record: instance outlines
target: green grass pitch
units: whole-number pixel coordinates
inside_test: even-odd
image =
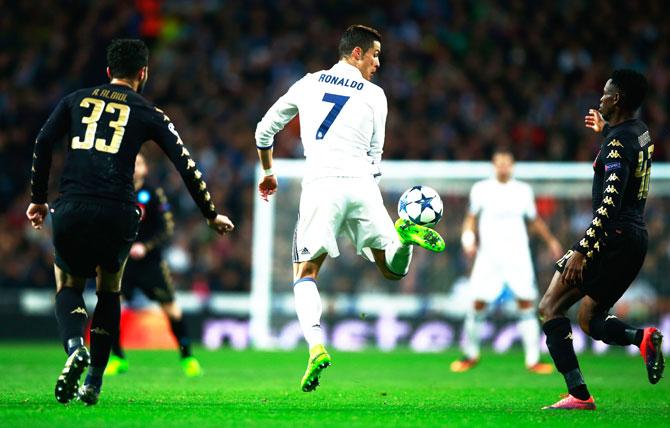
[[[670,381],[664,378],[658,385],[649,385],[641,359],[616,351],[600,357],[585,353],[581,358],[582,368],[598,406],[595,412],[540,411],[540,407],[552,403],[565,388],[559,374],[544,376],[526,373],[519,350],[502,356],[486,352],[479,367],[469,373],[455,374],[449,372],[448,365],[457,353],[433,354],[416,354],[404,351],[385,353],[372,351],[361,353],[332,352],[335,364],[324,373],[321,386],[313,394],[299,391],[299,382],[306,364],[306,352],[207,351],[197,348],[197,354],[206,372],[202,378],[188,379],[181,374],[176,351],[129,351],[130,371],[126,374],[106,379],[99,404],[90,408],[77,401],[63,407],[53,398],[53,386],[65,358],[57,344],[0,344],[0,427],[144,427],[200,427],[243,426],[289,427],[318,426],[412,427],[419,426],[477,427],[526,426],[559,427],[670,427]]]

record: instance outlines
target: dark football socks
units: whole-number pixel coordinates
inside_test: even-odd
[[[572,342],[572,331],[569,319],[565,317],[549,320],[542,326],[547,338],[546,342],[551,356],[557,369],[564,377],[569,393],[575,397],[582,400],[588,399],[590,395],[582,376]]]
[[[606,314],[598,314],[593,317],[589,323],[590,336],[594,339],[603,341],[604,343],[612,345],[626,346],[634,344],[639,347],[643,337],[643,329],[637,329],[629,325],[613,316]]]
[[[85,383],[99,387],[102,382],[102,375],[107,364],[109,357],[113,338],[119,335],[120,309],[120,294],[112,292],[98,292],[98,300],[92,320],[91,327],[91,366]]]
[[[56,294],[55,301],[55,313],[61,338],[66,352],[70,354],[79,347],[83,345],[83,333],[87,318],[87,314],[83,297],[81,292],[71,287],[64,287]]]
[[[191,342],[188,336],[186,324],[183,317],[178,320],[169,318],[171,327],[173,334],[177,340],[179,347],[181,358],[186,358],[192,356],[191,347]]]

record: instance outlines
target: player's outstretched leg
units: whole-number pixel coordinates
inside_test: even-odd
[[[664,368],[664,357],[662,351],[662,345],[663,335],[655,328],[649,327],[644,329],[643,338],[640,347],[640,351],[645,363],[647,369],[648,379],[651,384],[655,384],[659,382],[663,374]]]
[[[444,251],[446,245],[444,240],[439,233],[432,229],[427,227],[415,224],[408,220],[402,219],[398,219],[395,223],[395,228],[399,236],[401,243],[418,245],[423,248],[435,252],[440,252]]]
[[[90,355],[88,350],[85,346],[81,345],[74,350],[69,356],[66,361],[63,369],[57,380],[55,388],[55,398],[61,403],[65,404],[72,400],[76,395],[79,382],[81,376],[90,363]]]
[[[306,371],[301,381],[301,388],[303,392],[310,392],[315,390],[319,385],[319,379],[321,372],[332,364],[332,359],[323,345],[319,344],[310,349],[310,355]]]

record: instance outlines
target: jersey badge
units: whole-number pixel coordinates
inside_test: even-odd
[[[605,164],[605,171],[608,172],[616,170],[621,168],[621,163],[619,162],[612,162]]]

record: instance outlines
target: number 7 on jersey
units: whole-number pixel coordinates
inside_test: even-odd
[[[323,97],[322,101],[332,103],[334,104],[332,108],[323,121],[319,127],[316,133],[316,140],[321,140],[323,139],[336,118],[340,113],[343,107],[350,97],[328,93],[325,93]]]

